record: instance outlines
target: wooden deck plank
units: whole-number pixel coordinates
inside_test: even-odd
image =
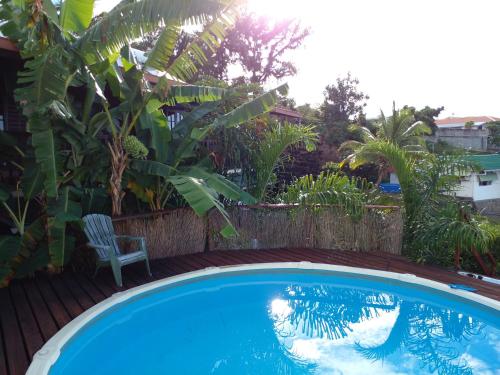
[[[47,306],[45,301],[33,279],[23,281],[23,286],[34,314],[43,337],[44,341],[46,341],[55,334],[59,330],[50,311]]]
[[[6,355],[5,346],[1,324],[1,316],[0,318],[0,375],[8,375],[7,357]]]
[[[60,329],[70,321],[71,321],[71,317],[65,307],[59,299],[46,278],[42,277],[36,278],[36,284],[58,327]]]
[[[125,267],[123,274],[124,287],[120,288],[116,286],[109,268],[101,270],[95,279],[85,274],[67,271],[61,275],[36,277],[36,279],[13,283],[9,288],[0,290],[0,375],[12,375],[25,374],[30,358],[36,350],[62,327],[85,310],[115,293],[149,282],[182,273],[215,266],[224,266],[265,262],[296,262],[305,261],[367,268],[414,274],[418,276],[446,283],[461,283],[470,285],[478,289],[478,293],[500,301],[500,288],[492,284],[459,276],[454,272],[436,267],[416,264],[403,257],[391,254],[295,248],[293,249],[273,249],[217,251],[193,254],[151,261],[152,278],[146,276],[144,264],[135,264]]]
[[[77,316],[81,314],[84,310],[78,302],[73,296],[59,277],[55,276],[48,279],[53,288],[55,292],[73,320]]]
[[[0,289],[0,322],[2,327],[3,337],[5,344],[5,356],[7,359],[7,363],[8,373],[11,375],[20,375],[24,374],[29,363],[29,359],[23,342],[21,330],[19,326],[15,310],[9,293],[9,289],[5,288]]]
[[[24,344],[31,360],[36,351],[42,346],[44,341],[40,329],[32,311],[20,282],[14,282],[10,288],[11,296],[24,341]]]

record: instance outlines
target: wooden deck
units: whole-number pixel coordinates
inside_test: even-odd
[[[108,269],[103,270],[95,280],[84,274],[67,271],[60,275],[13,282],[9,288],[0,289],[0,375],[17,375],[24,374],[35,352],[62,327],[84,311],[120,290],[126,289],[155,280],[186,272],[213,266],[266,262],[295,261],[305,261],[361,267],[411,274],[446,283],[465,283],[478,289],[478,293],[488,297],[500,300],[500,288],[491,284],[459,276],[453,272],[434,267],[417,265],[402,257],[389,254],[379,254],[325,250],[297,249],[281,249],[279,250],[256,250],[213,252],[189,255],[165,259],[152,262],[153,278],[146,278],[143,264],[130,265],[124,269],[124,289],[117,288]]]

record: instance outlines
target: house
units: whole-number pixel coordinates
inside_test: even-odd
[[[456,197],[473,202],[477,209],[484,214],[500,215],[500,154],[485,154],[481,155],[468,155],[464,157],[466,161],[473,163],[482,169],[478,172],[473,172],[467,175],[460,177],[460,183],[453,193]],[[392,171],[390,174],[390,185],[398,185],[399,181],[397,175]]]
[[[455,196],[473,201],[478,210],[486,214],[491,214],[500,215],[500,154],[487,154],[485,155],[467,155],[465,158],[469,161],[481,167],[481,171],[476,173],[471,173],[466,176],[462,176],[459,187],[455,192]]]
[[[438,120],[436,120],[436,124],[437,128],[434,135],[425,138],[432,143],[435,143],[441,141],[455,147],[473,150],[486,151],[488,147],[488,141],[489,131],[486,124],[493,121],[499,121],[500,118],[489,116],[474,116],[470,117],[450,117]]]
[[[269,114],[271,118],[276,120],[279,122],[285,122],[297,124],[301,124],[302,118],[302,114],[295,110],[285,107],[281,106],[277,106],[271,110]]]

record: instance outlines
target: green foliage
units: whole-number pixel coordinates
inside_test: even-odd
[[[264,133],[263,139],[259,142],[257,147],[252,156],[252,164],[255,174],[255,186],[250,190],[260,203],[266,198],[267,189],[271,186],[275,176],[274,172],[286,150],[294,146],[304,145],[308,151],[314,150],[319,135],[314,131],[314,127],[301,125],[289,124],[271,126],[270,130]]]
[[[359,80],[353,77],[349,74],[344,78],[338,78],[336,84],[328,85],[325,89],[325,99],[320,108],[321,116],[321,123],[325,127],[321,129],[323,137],[327,143],[337,145],[341,144],[348,139],[353,138],[348,129],[350,124],[364,121],[365,117],[363,112],[369,97],[358,89]]]
[[[488,137],[490,145],[500,146],[500,121],[495,121],[493,122],[487,123],[487,127],[489,131],[489,137]]]
[[[285,192],[279,195],[278,201],[282,203],[308,205],[332,205],[337,206],[353,218],[358,220],[362,215],[364,205],[368,203],[368,191],[372,189],[372,186],[364,180],[357,180],[341,175],[322,172],[316,177],[309,175],[301,177],[288,186]]]

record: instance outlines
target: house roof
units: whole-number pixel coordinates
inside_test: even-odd
[[[486,154],[484,155],[468,155],[464,158],[469,161],[477,164],[481,166],[482,169],[486,171],[489,170],[500,170],[500,154]]]
[[[1,36],[0,37],[0,49],[1,49],[14,52],[18,52],[17,46],[10,40],[8,38]]]
[[[269,112],[272,114],[290,117],[297,118],[302,118],[302,114],[299,112],[282,106],[278,106]]]
[[[439,119],[435,121],[437,126],[456,125],[460,125],[464,124],[468,122],[472,122],[477,125],[493,121],[500,121],[500,118],[495,117],[491,116],[470,116],[468,117],[448,117],[443,119]]]

